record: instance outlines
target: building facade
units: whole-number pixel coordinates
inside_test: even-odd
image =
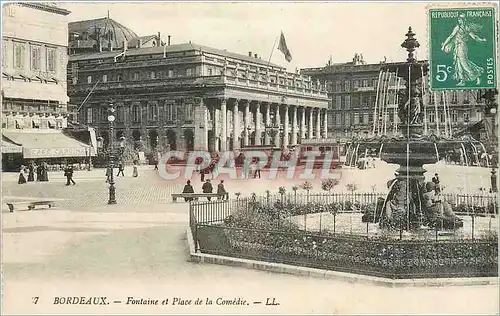
[[[2,164],[3,170],[17,170],[21,164],[25,165],[30,162],[56,164],[78,160],[84,160],[92,154],[90,147],[62,132],[68,124],[67,67],[68,56],[67,51],[67,16],[70,12],[52,4],[40,3],[12,3],[3,5],[4,13],[3,17],[2,40]]]
[[[309,76],[325,85],[331,99],[331,103],[328,113],[328,123],[329,137],[343,141],[354,136],[363,137],[371,136],[375,134],[390,134],[397,133],[398,113],[398,91],[404,88],[404,83],[393,74],[382,71],[385,61],[375,64],[368,64],[363,61],[362,55],[356,54],[351,62],[336,64],[328,64],[324,67],[301,69],[301,73]],[[482,120],[483,116],[481,105],[483,101],[480,97],[481,93],[474,91],[450,91],[433,93],[424,87],[423,93],[425,124],[426,132],[441,135],[453,134]],[[423,85],[426,86],[428,81],[426,76],[423,81]]]
[[[326,112],[329,100],[327,93],[308,77],[286,72],[284,68],[264,61],[254,54],[243,55],[191,43],[173,45],[160,41],[160,45],[143,46],[131,48],[123,42],[121,50],[88,52],[70,55],[68,68],[69,82],[68,92],[72,103],[79,105],[78,122],[94,127],[106,144],[110,137],[123,138],[137,149],[147,150],[210,150],[225,151],[253,145],[273,145],[277,147],[284,147],[298,144],[303,138],[321,138],[327,135]],[[110,99],[116,108],[115,135],[108,135],[107,111]]]

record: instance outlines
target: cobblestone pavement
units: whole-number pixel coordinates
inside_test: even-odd
[[[3,263],[3,313],[8,314],[34,315],[47,314],[254,314],[435,314],[498,314],[498,286],[450,286],[423,288],[388,288],[369,284],[278,274],[248,269],[188,262],[185,232],[188,220],[186,203],[164,205],[107,205],[93,208],[88,213],[62,210],[3,213],[2,255]],[[56,297],[85,297],[106,296],[111,305],[55,305]],[[145,305],[126,305],[128,297],[159,300],[159,306]],[[252,303],[249,305],[217,305],[218,297],[226,300],[241,299]],[[165,298],[191,300],[191,305],[161,305]],[[252,304],[256,301],[265,302],[267,298],[274,299],[279,305]],[[192,305],[198,297],[204,302],[199,306]],[[213,300],[213,305],[206,305],[206,298]]]
[[[108,198],[108,185],[105,181],[104,170],[98,169],[90,171],[77,171],[74,178],[78,185],[73,186],[65,186],[65,179],[62,172],[51,172],[49,176],[50,182],[33,182],[22,185],[17,185],[17,173],[2,173],[2,195],[4,201],[31,198],[50,198],[55,199],[58,207],[69,209],[85,208],[106,205]],[[163,179],[149,166],[140,168],[140,175],[137,179],[132,177],[130,168],[125,171],[126,177],[115,177],[116,187],[116,198],[118,203],[129,205],[155,203],[166,203],[171,201],[170,193],[181,192],[186,179],[167,180]],[[313,192],[321,192],[321,181],[319,175],[314,180],[300,179],[301,175],[305,174],[303,168],[298,168],[292,179],[286,178],[286,172],[279,171],[274,179],[270,179],[270,170],[262,171],[262,179],[229,179],[228,175],[224,174],[213,180],[214,190],[220,179],[224,179],[226,188],[233,197],[235,192],[240,192],[243,197],[252,193],[263,194],[267,189],[276,194],[280,186],[285,187],[288,192],[292,192],[292,187],[300,185],[307,180],[313,184]],[[426,175],[429,181],[436,171],[440,174],[441,182],[444,187],[443,192],[479,193],[481,188],[490,188],[490,170],[486,168],[476,168],[456,166],[437,165],[429,166]],[[347,183],[355,183],[358,188],[357,192],[387,192],[386,182],[392,179],[397,166],[381,163],[376,168],[363,170],[353,169],[344,169],[332,170],[333,176],[339,179],[339,183],[332,192],[345,192]],[[201,182],[199,174],[195,173],[191,179],[196,193],[201,191]],[[5,211],[5,202],[1,208]],[[183,169],[179,168],[182,174]]]

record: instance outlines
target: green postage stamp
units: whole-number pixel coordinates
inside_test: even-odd
[[[433,91],[461,89],[488,89],[497,87],[496,50],[496,12],[495,7],[481,7],[470,5],[465,5],[461,8],[453,7],[429,8],[428,16],[429,20],[429,51],[430,73],[430,87]]]

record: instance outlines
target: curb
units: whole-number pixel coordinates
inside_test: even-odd
[[[499,285],[498,277],[453,278],[434,278],[412,279],[398,279],[396,280],[378,277],[341,272],[289,265],[280,263],[273,263],[261,261],[208,254],[204,254],[200,252],[195,252],[194,240],[189,226],[186,229],[187,240],[191,262],[200,263],[216,264],[278,273],[327,279],[338,280],[351,283],[360,283],[376,285],[388,287],[429,287],[452,286],[489,285]]]

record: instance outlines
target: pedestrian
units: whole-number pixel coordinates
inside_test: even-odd
[[[42,169],[41,170],[41,165],[35,165],[36,179],[37,183],[39,180],[40,182],[42,177],[41,173]]]
[[[42,165],[42,169],[41,173],[42,177],[41,181],[47,182],[48,180],[49,182],[48,177],[48,166],[47,162],[43,162]]]
[[[111,178],[111,174],[113,173],[113,168],[110,166],[108,166],[106,170],[106,183],[109,183]]]
[[[202,192],[205,193],[211,193],[213,192],[213,188],[212,184],[211,184],[209,179],[207,179],[205,183],[202,186]],[[211,197],[207,197],[208,201],[212,200],[211,199]]]
[[[159,162],[157,158],[155,158],[154,163],[154,170],[159,170],[158,167]]]
[[[137,162],[138,164],[137,160],[134,160],[133,165],[133,177],[138,177],[138,169]]]
[[[225,189],[224,184],[224,180],[220,180],[220,182],[217,187],[217,194],[219,195],[219,199],[226,200],[228,200],[229,199],[229,195],[227,191]]]
[[[66,169],[65,167],[64,175],[66,176],[67,180],[66,186],[68,186],[72,183],[74,185],[76,184],[73,179],[73,175],[74,171],[71,165],[67,165]]]
[[[254,178],[256,178],[258,174],[258,177],[260,180],[261,176],[261,171],[259,161],[260,161],[258,157],[254,157],[253,160],[255,170],[254,173]]]
[[[116,174],[117,178],[120,174],[121,173],[123,177],[124,175],[124,166],[123,162],[120,162],[118,168],[119,170],[117,176]]]
[[[431,181],[435,184],[435,190],[436,194],[439,194],[441,189],[440,186],[440,181],[438,173],[435,173],[435,174]]]
[[[27,182],[24,174],[25,172],[25,167],[22,165],[21,164],[19,175],[18,184],[25,184]]]
[[[190,180],[187,180],[187,182],[183,189],[182,193],[194,193],[194,189],[192,185]],[[191,201],[194,199],[186,197],[184,198],[186,202]]]
[[[201,168],[200,171],[201,182],[205,181],[206,168]]]
[[[29,169],[28,177],[27,181],[29,182],[33,182],[34,180],[34,173],[35,169],[34,162],[30,162],[28,169]]]

